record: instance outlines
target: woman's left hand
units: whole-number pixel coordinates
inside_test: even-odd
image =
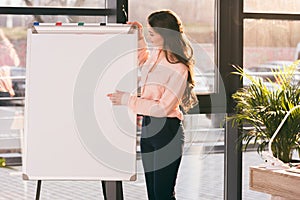
[[[116,92],[114,93],[107,94],[107,95],[111,101],[113,105],[122,105],[122,97],[127,94],[128,94],[128,93],[121,91],[116,90]]]

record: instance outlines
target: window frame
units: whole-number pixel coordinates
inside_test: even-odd
[[[217,31],[222,37],[218,38],[218,47],[220,47],[217,52],[218,58],[218,67],[220,67],[220,73],[223,78],[227,77],[225,84],[227,100],[230,100],[227,104],[227,114],[230,116],[234,114],[234,103],[230,95],[237,90],[242,87],[242,81],[227,75],[234,69],[228,67],[228,63],[236,64],[242,67],[244,58],[243,59],[244,43],[243,39],[244,31],[244,21],[247,19],[256,19],[279,20],[287,20],[300,21],[300,14],[276,13],[244,12],[243,1],[237,0],[218,0],[219,6],[218,12],[219,16],[218,21],[220,25]],[[241,134],[240,127],[232,127],[231,123],[226,119],[225,132],[225,184],[224,193],[225,191],[224,199],[228,200],[235,199],[242,199],[242,178],[243,180],[242,171],[242,151],[236,151],[242,144],[236,142]],[[226,46],[232,47],[227,53],[225,50]],[[227,22],[225,21],[227,16]],[[227,27],[221,27],[227,25]],[[227,39],[229,41],[223,41]]]
[[[106,2],[106,8],[81,8],[59,7],[20,7],[4,6],[0,7],[0,15],[8,14],[9,15],[61,15],[84,16],[107,16],[107,22],[112,23],[126,23],[127,19],[128,7],[128,0],[112,0]]]

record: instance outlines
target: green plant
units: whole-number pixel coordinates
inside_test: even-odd
[[[250,125],[251,129],[247,130],[242,129],[241,139],[245,142],[245,148],[246,150],[250,142],[252,142],[257,145],[257,150],[260,154],[266,147],[270,139],[287,112],[300,103],[300,89],[298,83],[293,83],[293,75],[300,61],[296,61],[293,65],[284,67],[272,72],[277,83],[273,83],[269,78],[265,82],[260,78],[255,77],[248,74],[240,67],[234,66],[236,70],[235,74],[250,80],[250,86],[242,88],[232,95],[232,96],[236,103],[235,109],[236,114],[229,118],[233,121],[233,125],[238,124]],[[284,162],[288,162],[291,161],[291,152],[295,149],[300,153],[300,109],[295,109],[286,121],[278,134],[272,144],[272,149],[273,155]],[[266,82],[273,85],[273,88],[267,87]]]

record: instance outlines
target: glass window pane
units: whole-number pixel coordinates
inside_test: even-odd
[[[0,27],[0,63],[1,79],[2,81],[0,87],[1,96],[0,105],[3,106],[9,106],[22,105],[24,104],[25,86],[25,78],[26,44],[26,28],[18,26],[14,28]]]
[[[94,17],[90,16],[47,16],[43,15],[39,16],[21,15],[0,15],[0,77],[0,145],[0,149],[17,149],[18,152],[21,147],[20,144],[20,133],[23,128],[24,106],[25,87],[26,59],[27,33],[27,29],[33,22],[37,20],[37,17],[48,23],[59,21],[66,22],[77,22],[96,23],[105,22],[105,17],[101,16]],[[5,85],[3,85],[3,80],[5,80]],[[13,91],[14,95],[8,91]]]
[[[283,66],[288,66],[298,59],[299,59],[300,45],[300,38],[299,34],[300,28],[300,21],[276,20],[246,19],[244,22],[244,68],[248,74],[252,75],[255,78],[262,78],[264,84],[268,89],[273,90],[279,87],[280,82],[274,78],[274,70],[282,69]],[[256,152],[257,145],[254,146],[254,137],[248,147],[246,152],[243,153],[243,171],[245,172],[243,178],[243,199],[251,196],[251,199],[269,199],[270,195],[252,190],[249,189],[249,167],[263,165],[265,162],[261,155]],[[300,77],[300,70],[299,66],[297,67],[292,84],[299,85]],[[249,131],[255,129],[252,125],[244,123],[244,130]],[[244,86],[248,86],[252,82],[244,78]],[[275,6],[276,4],[279,1],[274,1]],[[288,5],[292,7],[294,5]],[[244,141],[245,146],[246,141]]]
[[[252,0],[244,0],[244,12],[254,12],[273,13],[300,13],[300,1],[298,0]]]
[[[291,64],[296,60],[299,59],[300,45],[300,38],[299,34],[300,28],[300,21],[294,21],[268,20],[264,20],[246,19],[244,22],[244,68],[248,70],[255,75],[259,76],[265,79],[267,78],[274,79],[272,74],[272,70],[276,69],[280,66],[287,66]],[[295,82],[300,80],[299,70],[297,70],[295,76]],[[245,79],[244,82],[245,85]]]
[[[105,22],[105,17],[101,16],[63,16],[55,15],[57,16],[43,15],[36,16],[24,15],[25,16],[19,15],[0,15],[0,22],[1,28],[0,30],[2,34],[0,50],[1,50],[0,59],[0,66],[6,65],[11,66],[15,66],[26,67],[26,32],[28,27],[35,21],[39,19],[46,23],[54,23],[58,21],[69,23],[67,22],[73,23],[77,22],[94,23],[98,23]]]
[[[185,115],[183,123],[185,131],[185,143],[184,154],[180,173],[179,174],[177,187],[178,189],[178,199],[188,199],[192,200],[197,199],[223,199],[224,177],[224,129],[223,127],[225,114],[193,114],[191,115]],[[209,166],[211,167],[204,167]]]
[[[195,68],[196,84],[195,90],[198,94],[215,92],[215,60],[215,25],[214,27],[215,19],[215,1],[213,0],[208,1],[190,0],[184,2],[180,0],[164,1],[155,0],[150,2],[148,1],[131,0],[129,3],[129,21],[139,21],[145,25],[147,16],[153,11],[161,9],[170,9],[177,13],[182,20],[185,30],[186,35],[188,36],[194,49],[194,54],[196,62]]]
[[[219,115],[215,114],[208,115],[202,114],[196,114],[194,115],[185,115],[183,124],[185,129],[185,143],[184,154],[181,166],[181,171],[179,171],[176,194],[178,199],[223,199],[224,189],[224,129],[222,125],[224,122],[224,114]],[[180,0],[160,1],[156,0],[152,1],[147,1],[131,0],[129,3],[129,21],[139,21],[145,25],[147,16],[155,10],[164,9],[170,9],[177,13],[182,20],[186,33],[193,45],[196,62],[196,79],[197,85],[195,90],[199,93],[207,93],[214,92],[215,69],[214,64],[215,57],[214,53],[215,39],[215,28],[214,24],[215,18],[215,0],[208,1],[190,0],[184,2]],[[144,30],[147,40],[147,30]],[[204,165],[212,168],[201,167]]]
[[[0,6],[17,7],[66,7],[73,8],[71,7],[91,8],[105,8],[105,4],[106,0],[73,0],[69,1],[65,0],[34,0],[36,1],[30,0],[26,1],[22,0],[2,0],[4,1],[0,1]]]

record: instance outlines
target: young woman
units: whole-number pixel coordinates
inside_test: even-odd
[[[141,97],[131,96],[130,94],[119,91],[108,95],[113,105],[126,105],[136,113],[143,115],[141,146],[142,159],[144,168],[148,195],[149,200],[168,200],[175,199],[175,195],[174,191],[175,187],[177,174],[181,160],[184,140],[183,130],[182,126],[183,114],[181,110],[187,111],[197,103],[197,99],[192,90],[194,86],[193,71],[193,51],[189,42],[186,38],[183,29],[182,24],[178,16],[173,12],[169,10],[161,10],[151,14],[148,18],[148,23],[149,39],[152,44],[153,48],[148,49],[143,34],[143,28],[140,22],[132,22],[131,24],[139,27],[139,63],[142,67],[141,72]]]

